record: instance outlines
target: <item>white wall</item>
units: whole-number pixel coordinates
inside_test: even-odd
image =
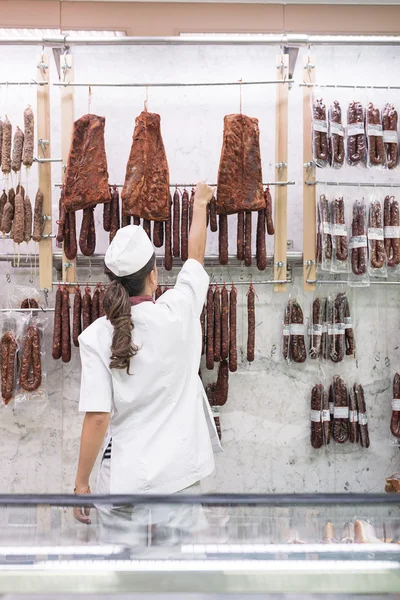
[[[313,296],[301,293],[301,272],[296,272],[296,284],[285,294],[274,294],[270,286],[257,286],[256,325],[256,361],[251,365],[241,361],[238,373],[231,377],[229,401],[222,411],[224,453],[218,457],[216,474],[205,483],[204,490],[264,492],[382,491],[384,477],[399,468],[398,450],[391,444],[388,431],[391,380],[399,362],[398,306],[398,288],[373,287],[351,291],[351,303],[356,324],[357,360],[352,359],[334,368],[328,364],[321,369],[311,361],[301,366],[287,366],[281,357],[281,319],[289,294],[297,295],[308,316]],[[3,442],[0,492],[42,492],[72,491],[80,431],[77,407],[80,372],[78,354],[74,352],[72,362],[65,366],[52,360],[50,326],[45,363],[48,371],[49,402],[46,412],[34,418],[10,407],[0,409],[0,435]],[[278,48],[209,46],[82,48],[73,49],[77,81],[197,82],[204,81],[268,80],[275,78],[275,58]],[[149,110],[161,113],[163,134],[173,183],[191,183],[201,178],[212,183],[216,181],[222,138],[223,115],[239,110],[239,91],[237,87],[149,89]],[[309,443],[309,396],[312,385],[322,377],[328,382],[337,371],[350,383],[356,379],[365,385],[370,419],[371,447],[367,452],[357,448],[332,446],[320,452],[312,450]],[[146,90],[130,88],[92,88],[91,112],[106,116],[106,141],[111,183],[123,181],[135,118],[143,106]],[[395,48],[321,48],[313,50],[317,57],[317,77],[319,81],[358,84],[394,84],[393,73],[398,72],[399,50]],[[289,188],[288,235],[297,250],[302,250],[302,91],[298,84],[303,78],[301,51],[295,74],[296,82],[290,91],[289,175],[298,185]],[[275,86],[243,87],[243,112],[259,118],[264,181],[274,179]],[[3,48],[0,69],[0,81],[35,77],[36,48]],[[28,102],[35,106],[35,88],[7,88],[0,89],[0,114],[8,113],[14,125],[22,122],[22,112]],[[216,281],[264,279],[271,274],[271,263],[266,274],[258,275],[256,268],[220,268],[217,264],[209,270]],[[340,172],[320,171],[319,179],[379,181],[389,178],[387,173],[345,169]],[[3,263],[1,267],[3,302],[13,283],[26,282],[34,272],[33,268],[14,269]],[[52,156],[60,157],[60,121],[59,88],[52,89]],[[239,349],[243,358],[246,345],[246,286],[241,286],[239,301]],[[88,88],[76,88],[75,114],[77,118],[88,111]],[[101,209],[97,209],[97,220],[99,236],[98,252],[104,252],[108,238],[101,230]],[[101,278],[100,272],[93,269],[79,272],[79,280]],[[34,196],[37,180],[34,166],[29,181],[30,195]],[[211,235],[207,254],[217,254],[217,237]],[[362,191],[356,188],[345,190],[348,204]],[[231,253],[235,252],[235,226],[230,224]],[[354,98],[352,90],[337,92],[344,101]],[[60,181],[60,165],[53,165],[53,182]],[[53,200],[54,215],[58,204],[58,190],[54,189]],[[4,251],[12,251],[11,242],[3,241]],[[12,284],[6,283],[5,274],[11,274]],[[268,238],[268,251],[272,251],[272,240]],[[52,62],[52,76],[55,81],[56,71]],[[400,181],[399,173],[390,176]]]

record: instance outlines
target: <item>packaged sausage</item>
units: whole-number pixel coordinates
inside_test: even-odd
[[[329,163],[328,132],[328,121],[326,105],[323,100],[313,97],[312,115],[313,117],[312,124],[313,130],[312,134],[313,144],[313,156],[315,164],[319,167],[326,167]]]
[[[348,273],[350,268],[349,253],[349,243],[348,228],[346,222],[344,197],[340,194],[337,194],[331,203],[330,209],[331,215],[332,249],[331,273]]]
[[[366,139],[365,130],[364,109],[362,103],[358,101],[351,101],[348,107],[347,116],[347,161],[350,166],[364,166],[366,162]]]
[[[305,341],[305,330],[303,312],[301,307],[295,298],[289,300],[285,309],[283,327],[283,346],[282,350],[284,359],[289,362],[304,363],[307,357]]]
[[[312,304],[309,325],[309,357],[312,359],[320,359],[322,355],[322,343],[323,325],[325,314],[325,305],[326,299],[319,297],[315,297]]]
[[[364,390],[362,385],[355,383],[353,387],[353,391],[355,396],[357,408],[358,416],[357,429],[358,427],[358,436],[361,447],[365,448],[369,448],[370,444],[367,411]]]
[[[382,112],[382,121],[383,137],[386,165],[387,163],[387,168],[391,170],[397,167],[399,161],[398,148],[398,113],[394,104],[390,103],[386,103]]]
[[[317,247],[319,243],[318,253],[320,260],[319,265],[322,270],[330,272],[331,268],[332,254],[332,245],[331,220],[329,202],[324,192],[319,195],[317,217],[318,227],[317,234],[319,234],[319,242],[317,241]]]
[[[388,269],[390,274],[394,274],[398,272],[400,263],[400,226],[399,203],[395,196],[386,195],[384,202],[384,243]]]
[[[340,376],[336,375],[333,379],[332,386],[333,410],[333,419],[332,434],[334,441],[338,444],[342,444],[348,441],[349,437],[349,413],[348,396],[346,384]]]
[[[345,129],[342,123],[342,112],[340,103],[336,100],[334,100],[329,109],[329,139],[331,159],[331,166],[337,170],[343,166],[345,159]]]
[[[4,404],[7,405],[14,399],[16,390],[18,357],[18,352],[23,326],[23,318],[21,313],[13,312],[9,312],[0,314],[0,341],[1,363],[1,397]]]
[[[357,200],[353,205],[352,228],[349,245],[351,265],[351,270],[349,274],[348,281],[349,285],[356,287],[368,286],[370,282],[368,270],[368,253],[367,230],[367,209],[364,200]]]
[[[41,295],[39,291],[33,287],[23,286],[17,285],[13,285],[7,297],[8,306],[11,308],[38,308],[41,304]]]
[[[49,320],[41,313],[35,313],[25,318],[21,338],[19,368],[15,398],[15,409],[20,410],[23,415],[34,418],[41,415],[48,405],[47,374],[44,368],[45,346],[45,330]]]
[[[310,414],[311,426],[311,444],[314,449],[318,449],[330,443],[330,416],[328,391],[324,389],[323,384],[315,384],[311,393],[311,410]]]
[[[384,232],[383,209],[380,200],[374,195],[370,196],[369,215],[368,238],[368,253],[369,257],[368,262],[368,271],[370,276],[379,277],[387,277],[387,264],[384,241]]]
[[[383,136],[383,130],[382,125],[381,112],[377,105],[372,102],[368,102],[366,112],[366,122],[367,144],[367,167],[379,167],[384,168],[386,165]]]
[[[393,380],[393,396],[391,402],[391,411],[390,430],[395,439],[397,446],[398,440],[400,437],[400,374],[396,373]]]
[[[352,318],[350,312],[350,304],[347,295],[345,295],[344,300],[344,314],[345,334],[345,338],[346,356],[353,356],[355,352],[355,341],[353,327],[353,323]]]

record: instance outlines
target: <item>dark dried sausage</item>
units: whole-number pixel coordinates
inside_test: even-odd
[[[366,210],[364,205],[357,201],[353,207],[352,236],[354,238],[365,238],[365,245],[358,247],[352,248],[351,255],[351,261],[353,274],[358,275],[362,275],[366,273],[367,269],[367,244],[366,237],[367,233],[366,220]]]
[[[121,226],[122,228],[127,226],[131,224],[131,219],[133,218],[129,215],[122,215],[121,220]]]
[[[228,359],[229,353],[229,296],[228,291],[224,283],[221,293],[221,359],[223,360]]]
[[[312,317],[310,337],[310,350],[309,355],[311,359],[316,359],[321,356],[322,334],[322,323],[323,319],[322,310],[321,299],[317,297],[314,299],[312,307]]]
[[[347,296],[345,296],[344,309],[345,336],[346,355],[350,356],[354,354],[355,350],[355,345],[354,334],[352,325],[352,321],[350,313],[350,307],[349,302]]]
[[[324,389],[321,384],[318,384],[313,387],[311,395],[311,444],[314,449],[318,449],[322,447],[324,443],[324,439],[322,421],[322,412]]]
[[[213,196],[209,205],[210,207],[210,228],[211,232],[217,232],[218,228],[217,216],[216,201],[215,197]]]
[[[257,227],[256,248],[256,253],[257,267],[260,271],[264,271],[267,267],[266,237],[266,225],[265,208],[258,211]]]
[[[215,402],[217,406],[221,406],[225,405],[228,399],[229,383],[229,376],[228,361],[223,359],[220,363],[218,373],[216,386],[215,393]]]
[[[76,219],[75,212],[69,212],[65,214],[64,242],[64,251],[65,255],[68,260],[75,260],[77,253],[76,225]]]
[[[169,271],[172,269],[173,262],[172,243],[172,222],[171,224],[172,218],[172,201],[170,198],[170,212],[168,220],[165,223],[165,252],[164,265],[166,270]]]
[[[75,290],[73,309],[73,332],[72,337],[74,346],[79,348],[79,343],[78,338],[82,331],[82,296],[81,291],[78,285]]]
[[[207,294],[207,342],[206,365],[207,369],[212,370],[214,367],[214,295],[212,287],[210,285]]]
[[[345,214],[344,201],[343,197],[338,197],[333,200],[333,223],[334,227],[333,234],[333,239],[335,250],[335,256],[338,261],[346,261],[348,258],[348,238],[345,223]],[[338,235],[338,233],[345,234],[343,235]]]
[[[62,361],[66,363],[70,362],[71,358],[71,345],[70,322],[70,312],[69,295],[69,291],[65,285],[62,294],[62,323],[61,328],[62,350]]]
[[[244,250],[245,256],[245,266],[249,267],[252,263],[252,212],[248,211],[245,214],[245,252]]]
[[[384,240],[370,239],[370,264],[373,269],[380,269],[384,267],[385,263],[385,251]],[[383,220],[382,207],[380,201],[372,201],[370,206],[369,217],[369,227],[372,229],[381,229],[383,233]],[[370,235],[369,231],[367,235]]]
[[[358,102],[351,102],[349,105],[347,119],[348,126],[347,143],[347,158],[350,165],[356,165],[365,160],[366,145],[365,138],[364,111],[362,104]]]
[[[64,185],[61,189],[59,201],[59,217],[57,222],[58,226],[58,230],[57,234],[56,239],[58,243],[62,243],[64,240],[66,221],[66,214],[64,200]]]
[[[214,303],[214,362],[220,362],[221,358],[221,292],[217,284],[215,287],[213,299]]]
[[[358,417],[358,425],[359,437],[360,443],[363,448],[369,448],[370,444],[368,424],[367,414],[366,410],[366,406],[363,388],[361,384],[355,384],[354,389],[357,403]]]
[[[113,186],[111,194],[111,215],[110,232],[109,239],[110,243],[111,243],[120,227],[120,204],[119,193],[117,187]]]
[[[164,240],[164,222],[162,221],[155,221],[153,227],[153,243],[156,248],[159,248],[163,246]]]
[[[227,215],[219,215],[219,260],[220,264],[224,266],[228,264],[229,259],[228,248],[228,220]]]
[[[275,231],[273,219],[273,213],[272,198],[270,192],[269,187],[267,187],[264,193],[265,205],[265,213],[266,217],[267,231],[268,235],[274,235]]]
[[[196,189],[192,188],[189,203],[189,233],[190,231],[190,230],[193,218],[194,201],[195,197],[195,190]]]
[[[389,267],[393,268],[400,264],[400,237],[393,237],[399,235],[398,228],[400,224],[399,209],[399,202],[392,196],[386,196],[384,203],[384,236],[385,238],[384,243]],[[395,231],[392,230],[396,227]]]
[[[176,189],[174,193],[173,200],[173,257],[178,258],[180,257],[180,219],[181,221],[180,212],[180,199],[178,190]]]
[[[380,111],[371,101],[367,107],[366,116],[367,128],[368,150],[369,164],[375,166],[384,164],[384,151],[383,136]]]
[[[62,290],[59,285],[56,293],[55,306],[54,317],[53,340],[52,353],[53,359],[57,360],[61,358],[62,350],[62,342],[61,338],[62,324],[62,312],[63,294]]]
[[[95,290],[93,294],[92,301],[91,322],[92,323],[98,319],[100,315],[100,292],[99,285],[97,285]]]
[[[188,244],[189,222],[189,197],[188,193],[185,188],[182,195],[182,206],[181,229],[181,258],[184,263],[188,258]]]
[[[140,218],[135,216],[133,216],[133,224],[137,226],[140,226]]]
[[[237,220],[237,258],[240,262],[244,260],[245,246],[245,242],[244,221],[245,219],[243,210],[237,214]]]
[[[83,210],[83,216],[79,240],[79,246],[81,251],[83,255],[87,256],[91,256],[94,254],[96,243],[96,238],[94,216],[94,207],[90,207]]]
[[[103,204],[103,227],[104,231],[109,232],[111,231],[111,217],[112,197],[112,193],[110,189],[110,191],[111,201]],[[130,223],[130,217],[128,217],[129,221]],[[125,218],[127,217],[123,217],[123,221]]]
[[[13,332],[7,332],[2,336],[1,345],[1,371],[2,375],[1,390],[3,400],[6,406],[13,397],[15,380],[15,372],[17,348],[17,342]]]
[[[342,124],[342,111],[339,102],[335,100],[330,108],[330,119],[331,141],[331,152],[332,166],[337,167],[337,168],[343,165],[345,156],[344,143],[344,130]]]
[[[149,238],[150,240],[151,238],[151,221],[146,219],[143,219],[143,228]]]
[[[314,156],[317,162],[318,163],[323,166],[327,163],[329,155],[327,125],[327,114],[326,107],[322,99],[315,99],[313,106],[314,132],[313,131],[314,149]],[[323,121],[326,127],[326,131],[320,131],[316,129],[316,122]]]
[[[87,285],[82,300],[82,328],[83,332],[91,323],[92,303],[90,289]]]
[[[229,369],[232,373],[237,371],[237,291],[236,287],[232,283],[232,287],[230,291],[229,305]]]
[[[40,387],[42,380],[42,372],[40,346],[40,337],[39,330],[36,324],[35,324],[28,327],[27,333],[25,337],[21,363],[20,378],[21,387],[28,392],[32,392],[36,390]]]
[[[204,355],[206,346],[206,306],[204,306],[201,315],[200,319],[202,334],[202,355]]]
[[[350,391],[349,396],[349,441],[352,443],[358,443],[359,439],[358,419],[358,415],[356,393],[356,389],[357,385],[355,383],[353,387]]]
[[[247,354],[247,358],[248,362],[253,362],[255,353],[255,291],[251,282],[247,296],[248,322]]]
[[[42,238],[44,229],[43,206],[44,198],[43,193],[38,189],[35,199],[34,215],[33,234],[33,240],[36,242],[40,242]]]

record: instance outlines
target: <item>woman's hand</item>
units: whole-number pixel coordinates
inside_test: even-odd
[[[87,524],[91,524],[90,516],[90,507],[84,506],[86,507],[74,507],[73,513],[76,520],[82,523]],[[76,495],[88,495],[92,493],[88,484],[86,485],[76,485],[74,492]]]
[[[200,206],[207,206],[211,200],[213,196],[213,192],[212,188],[203,182],[199,182],[196,187],[194,203]]]

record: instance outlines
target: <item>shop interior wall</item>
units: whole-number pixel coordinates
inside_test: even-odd
[[[313,296],[302,292],[302,273],[294,270],[294,285],[285,293],[273,293],[271,286],[256,285],[256,360],[250,366],[246,361],[246,286],[240,286],[238,317],[239,370],[230,379],[229,401],[221,412],[224,452],[217,457],[216,473],[204,483],[203,491],[262,492],[377,492],[383,489],[384,477],[399,468],[399,450],[390,443],[389,429],[391,381],[399,363],[398,288],[378,286],[350,291],[357,347],[357,359],[348,359],[343,365],[318,367],[312,360],[300,366],[286,364],[281,357],[281,325],[284,307],[290,294],[297,296],[308,317]],[[71,364],[64,365],[51,359],[52,314],[48,315],[45,364],[48,375],[48,403],[44,409],[32,406],[0,408],[0,436],[3,441],[0,492],[69,492],[73,489],[81,422],[78,407],[80,369],[78,352],[74,349]],[[275,79],[275,57],[280,48],[224,46],[73,47],[76,81],[202,82]],[[239,87],[149,89],[149,110],[161,113],[163,135],[173,182],[216,181],[221,146],[224,115],[240,110]],[[371,449],[331,446],[318,452],[309,447],[309,398],[312,385],[321,379],[328,383],[336,372],[342,375],[349,384],[356,380],[364,385],[370,419]],[[312,49],[316,57],[317,78],[320,83],[391,84],[398,65],[400,48],[321,47]],[[135,118],[143,108],[146,92],[137,88],[92,88],[90,111],[106,117],[106,143],[111,183],[123,181]],[[306,50],[301,50],[289,96],[289,177],[297,182],[288,191],[288,237],[296,251],[302,250],[302,99],[303,57]],[[274,179],[275,86],[242,86],[243,112],[259,119],[264,181]],[[0,80],[26,79],[35,75],[37,49],[28,47],[4,47],[0,69]],[[35,109],[36,87],[10,87],[0,89],[1,115],[8,114],[14,126],[22,124],[23,108],[30,102]],[[15,285],[37,284],[31,243],[31,257],[17,269],[6,263],[0,264],[1,302],[5,307]],[[258,274],[257,269],[211,266],[209,275],[217,282],[264,280],[272,274],[271,257],[267,273]],[[345,168],[340,172],[319,171],[319,179],[386,181],[389,174]],[[60,157],[60,93],[58,87],[51,87],[52,157]],[[88,88],[75,89],[75,118],[89,111]],[[101,209],[97,208],[98,252],[105,252],[107,237],[101,231]],[[96,281],[103,277],[100,269],[79,270],[79,280]],[[349,211],[354,198],[364,195],[368,199],[366,189],[348,188],[344,191]],[[357,90],[336,91],[343,102],[366,97]],[[22,179],[34,197],[38,177],[34,166],[28,180]],[[230,220],[230,254],[235,252],[235,217]],[[217,238],[211,235],[206,254],[217,254]],[[57,215],[58,191],[53,185],[53,214]],[[53,165],[53,183],[60,181],[60,165]],[[12,252],[11,241],[1,241],[3,251]],[[175,280],[161,269],[160,276],[164,283]],[[400,104],[400,92],[386,92]],[[217,378],[203,368],[206,382]],[[56,82],[56,70],[51,60],[51,79]],[[268,238],[268,253],[272,254],[273,240]],[[378,103],[385,100],[384,94],[374,97]],[[399,172],[390,176],[400,181]],[[48,303],[55,304],[52,294]]]

